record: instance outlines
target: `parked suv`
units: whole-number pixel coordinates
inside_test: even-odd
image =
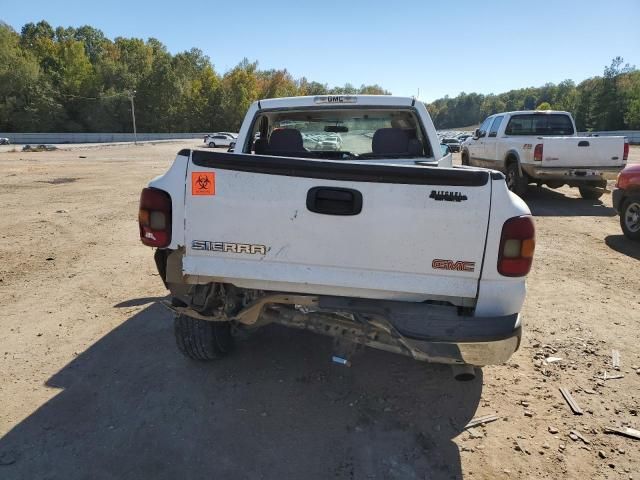
[[[206,136],[204,140],[205,144],[212,148],[221,147],[230,147],[235,140],[232,136],[228,134],[218,133],[219,134],[214,134]]]

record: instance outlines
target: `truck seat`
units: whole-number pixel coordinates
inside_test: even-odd
[[[275,130],[272,132],[269,140],[268,153],[279,152],[302,152],[306,151],[303,145],[303,139],[301,133],[295,129],[285,128]]]
[[[255,140],[254,145],[254,153],[260,155],[260,154],[264,154],[266,153],[268,148],[268,144],[266,140],[262,138],[259,138]]]
[[[403,129],[397,128],[382,128],[375,131],[372,140],[372,153],[377,154],[394,154],[407,153],[409,150],[409,138],[407,134]]]

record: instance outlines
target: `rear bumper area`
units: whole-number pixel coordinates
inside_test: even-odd
[[[279,292],[262,293],[242,308],[231,313],[228,306],[211,312],[203,311],[198,302],[193,309],[188,298],[183,299],[184,306],[163,303],[177,314],[187,315],[197,319],[220,322],[233,321],[246,326],[260,326],[273,323],[334,337],[340,342],[350,342],[408,356],[418,360],[434,363],[482,366],[505,363],[519,347],[522,334],[521,318],[519,313],[493,316],[472,316],[470,307],[458,307],[447,304],[372,299],[353,297],[321,296]],[[206,288],[206,292],[225,295],[230,291],[233,304],[237,304],[237,290],[232,289],[221,291],[215,288]],[[225,302],[225,297],[217,296],[216,303]],[[212,303],[207,295],[204,304]]]
[[[458,308],[422,303],[387,301],[377,301],[340,297],[319,297],[319,307],[323,310],[353,313],[370,322],[375,323],[376,319],[385,321],[393,327],[392,335],[400,336],[403,343],[412,350],[413,356],[417,359],[436,363],[457,364],[467,364],[479,366],[505,363],[519,347],[522,334],[521,318],[518,313],[503,316],[487,317],[479,317],[458,315]]]
[[[535,179],[554,181],[575,182],[590,182],[606,180],[613,180],[625,166],[602,168],[604,167],[538,167],[534,165],[526,164],[522,164],[523,170],[531,177]]]

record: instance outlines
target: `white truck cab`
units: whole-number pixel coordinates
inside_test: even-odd
[[[573,118],[569,112],[548,110],[544,111],[518,111],[495,114],[486,118],[475,132],[474,137],[463,145],[461,156],[463,165],[471,165],[495,169],[505,173],[509,189],[521,196],[525,195],[529,182],[557,189],[566,184],[572,187],[578,187],[582,196],[588,199],[597,199],[603,194],[608,180],[614,179],[626,164],[629,149],[624,137],[595,137],[578,136]]]
[[[173,298],[172,308],[176,313],[176,339],[181,351],[192,358],[210,359],[226,354],[231,349],[233,328],[249,328],[274,322],[430,361],[461,366],[504,363],[518,347],[521,335],[520,311],[525,297],[525,277],[531,266],[534,247],[534,225],[525,202],[507,190],[503,175],[496,171],[451,165],[451,154],[443,155],[433,124],[424,105],[410,98],[383,96],[318,96],[262,100],[251,105],[240,130],[233,153],[202,150],[181,150],[171,168],[142,191],[140,210],[140,235],[143,243],[157,248],[155,256],[158,269]],[[325,147],[322,137],[339,135],[339,146]]]

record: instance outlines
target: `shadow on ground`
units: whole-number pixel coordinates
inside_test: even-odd
[[[616,211],[612,208],[605,205],[599,200],[587,200],[580,198],[575,198],[569,197],[560,192],[543,187],[539,188],[533,187],[529,187],[525,200],[532,212],[533,216],[602,216],[611,217],[616,215]]]
[[[481,375],[470,383],[457,383],[446,366],[428,365],[387,353],[367,349],[355,358],[351,369],[330,364],[331,340],[306,333],[271,325],[242,341],[234,355],[217,363],[195,363],[181,357],[174,346],[171,317],[164,308],[154,303],[105,336],[51,378],[46,385],[61,389],[60,393],[11,430],[0,442],[0,477],[4,479],[139,479],[212,478],[237,479],[303,478],[307,479],[348,478],[462,478],[458,448],[452,441],[472,417],[478,405],[482,387]]]
[[[611,249],[635,259],[640,261],[640,242],[634,241],[621,234],[619,235],[610,235],[605,238],[605,242]]]
[[[119,308],[131,307],[136,306],[140,306],[156,302],[162,300],[171,298],[167,296],[159,297],[144,297],[132,299],[127,300],[114,305],[114,307]]]

